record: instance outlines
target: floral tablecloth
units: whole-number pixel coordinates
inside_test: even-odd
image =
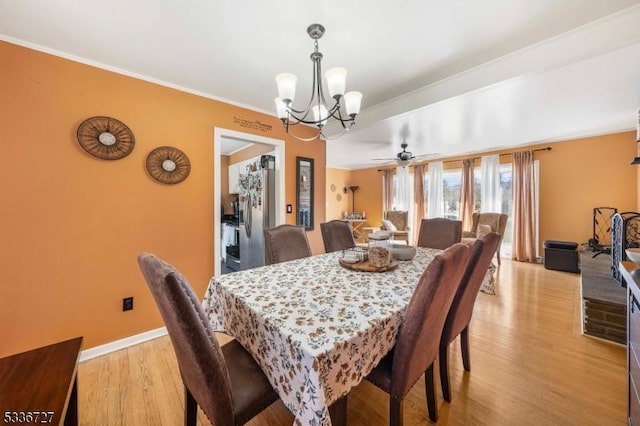
[[[383,273],[356,272],[340,266],[338,260],[339,252],[331,253],[229,274],[211,279],[202,304],[213,329],[231,334],[251,353],[262,368],[284,403],[296,418],[296,425],[331,425],[328,407],[360,382],[394,345],[403,314],[419,279],[426,267],[440,250],[419,248],[413,261],[401,262],[397,269]]]

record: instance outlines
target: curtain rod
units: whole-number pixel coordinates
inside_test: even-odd
[[[477,160],[475,159],[479,159],[482,157],[473,157],[469,158],[465,158],[453,160],[444,160],[443,162],[447,163],[450,162],[455,162],[462,161],[466,159]],[[546,148],[541,148],[532,150],[533,152],[548,151],[549,151],[553,148],[549,147],[544,147]],[[499,156],[507,156],[512,155],[516,152],[523,152],[527,150],[523,150],[521,151],[516,151],[507,153],[499,154]]]
[[[459,162],[465,160],[465,159],[469,159],[474,160],[482,158],[480,157],[471,157],[469,158],[464,158],[452,160],[444,160],[443,163],[455,162]],[[550,147],[546,147],[544,148],[534,149],[533,152],[547,151],[551,151],[553,149]],[[511,155],[515,152],[523,152],[527,150],[523,150],[521,151],[516,151],[507,153],[499,154],[501,156],[507,156]],[[394,167],[390,166],[384,169],[377,169],[378,172],[383,171],[388,169],[392,169],[393,171]],[[426,165],[429,163],[427,162],[425,163],[420,163],[420,165]]]

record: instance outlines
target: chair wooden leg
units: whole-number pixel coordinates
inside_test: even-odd
[[[430,420],[437,423],[438,417],[438,411],[436,401],[436,394],[434,378],[434,366],[432,362],[425,373],[425,387],[427,400],[427,404],[429,415]]]
[[[439,352],[439,358],[438,360],[439,364],[440,378],[443,397],[446,402],[451,402],[450,387],[450,382],[448,372],[448,345],[441,342]],[[426,379],[426,372],[425,374],[425,381]]]
[[[466,371],[470,371],[470,360],[469,343],[468,330],[468,326],[462,330],[460,337],[461,339],[461,349],[463,365]]]
[[[389,410],[389,422],[390,426],[403,426],[403,400],[398,400],[392,397],[389,398],[390,403]]]
[[[198,406],[197,403],[190,392],[185,385],[185,411],[184,422],[185,426],[196,426],[197,422],[197,410]]]
[[[347,426],[347,403],[348,395],[344,396],[329,406],[329,411],[332,425],[337,426]]]
[[[500,248],[499,246],[496,252],[496,255],[498,266],[502,265],[501,264]]]

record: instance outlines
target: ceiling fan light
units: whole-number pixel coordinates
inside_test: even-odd
[[[362,97],[362,93],[357,91],[349,91],[344,96],[345,106],[347,114],[353,117],[355,117],[360,111]]]
[[[285,103],[283,102],[281,98],[277,97],[274,100],[276,107],[277,115],[279,119],[286,119],[288,115],[287,107]]]
[[[347,72],[346,68],[337,67],[329,69],[325,72],[325,76],[329,93],[332,98],[341,97],[343,96],[345,92]]]
[[[290,73],[281,73],[276,76],[276,81],[278,89],[279,98],[286,104],[290,103],[294,100],[297,82],[297,78],[294,74]]]
[[[314,116],[315,121],[320,122],[319,124],[320,126],[324,126],[327,121],[329,115],[328,112],[327,108],[323,105],[316,105],[312,107],[312,111]]]

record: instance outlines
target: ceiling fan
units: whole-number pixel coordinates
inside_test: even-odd
[[[430,156],[439,155],[437,154],[429,154],[415,155],[411,152],[406,150],[408,144],[404,141],[401,145],[402,151],[397,154],[395,158],[377,158],[371,159],[377,161],[396,161],[399,167],[404,167],[409,166],[412,160],[425,158]]]

